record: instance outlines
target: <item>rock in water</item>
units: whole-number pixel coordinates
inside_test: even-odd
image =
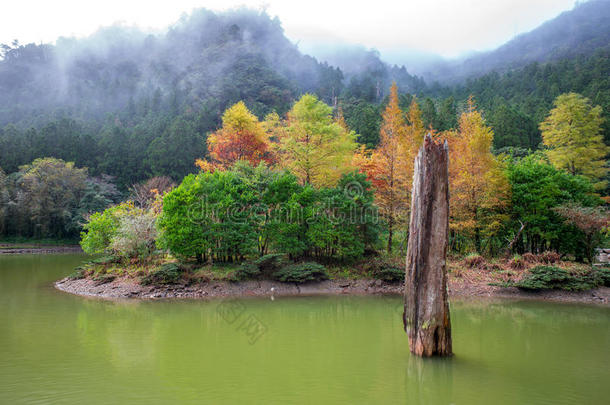
[[[446,257],[448,244],[449,196],[448,171],[448,146],[434,141],[428,133],[415,160],[410,222],[406,265],[405,304],[403,319],[405,330],[408,335],[410,351],[419,356],[452,356],[451,329],[447,287]]]

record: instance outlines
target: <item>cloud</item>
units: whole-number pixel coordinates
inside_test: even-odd
[[[137,25],[145,29],[161,29],[173,23],[184,13],[199,7],[220,10],[243,5],[256,8],[266,8],[269,14],[279,17],[289,39],[303,43],[340,42],[357,43],[381,49],[397,49],[404,48],[441,54],[445,56],[455,56],[466,51],[491,49],[508,40],[518,33],[528,31],[574,5],[575,0],[409,0],[343,1],[311,0],[307,2],[287,0],[176,0],[169,2],[110,0],[56,0],[52,2],[27,0],[3,5],[3,22],[0,26],[0,42],[6,43],[18,38],[22,42],[53,42],[60,36],[87,36],[101,27],[118,22]]]

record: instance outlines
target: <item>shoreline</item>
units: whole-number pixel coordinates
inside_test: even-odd
[[[83,253],[82,248],[78,245],[53,245],[7,244],[0,244],[0,255],[25,254],[41,254],[64,253]]]
[[[187,285],[183,284],[157,285],[142,286],[134,278],[118,278],[112,281],[103,283],[89,278],[77,279],[66,278],[54,282],[54,287],[61,291],[80,296],[112,300],[117,299],[141,299],[148,300],[171,299],[203,299],[226,298],[300,296],[331,295],[402,295],[404,291],[403,283],[390,283],[372,279],[361,279],[355,280],[343,279],[301,284],[284,283],[266,280],[254,280],[239,282],[217,281]],[[610,288],[604,287],[583,291],[548,290],[536,292],[523,291],[513,287],[507,288],[490,286],[486,284],[449,281],[449,297],[520,299],[554,302],[594,304],[610,307]]]

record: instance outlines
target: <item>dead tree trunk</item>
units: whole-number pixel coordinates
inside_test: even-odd
[[[505,252],[505,256],[508,258],[510,256],[514,249],[514,247],[519,240],[523,231],[525,228],[527,223],[522,223],[524,222],[520,221],[521,226],[517,233],[512,240],[510,240]]]
[[[405,303],[403,318],[405,330],[408,335],[410,351],[418,356],[452,356],[452,341],[447,286],[446,257],[448,242],[449,197],[448,174],[448,148],[447,143],[442,144],[434,142],[428,134],[415,160],[406,268]]]

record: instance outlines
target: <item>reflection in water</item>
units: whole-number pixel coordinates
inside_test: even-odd
[[[408,404],[447,404],[451,403],[453,382],[453,366],[455,358],[446,358],[442,359],[434,358],[422,358],[411,356],[409,359],[405,376],[406,396]]]
[[[605,403],[609,375],[607,363],[610,356],[610,311],[606,308],[577,305],[563,305],[532,302],[455,300],[451,305],[455,356],[450,359],[422,359],[410,356],[401,320],[402,306],[400,297],[336,297],[255,299],[208,301],[107,301],[77,297],[51,289],[51,282],[69,273],[83,256],[53,255],[0,257],[0,403],[30,402],[91,403],[125,402],[130,403],[405,403],[409,404],[490,403]]]

